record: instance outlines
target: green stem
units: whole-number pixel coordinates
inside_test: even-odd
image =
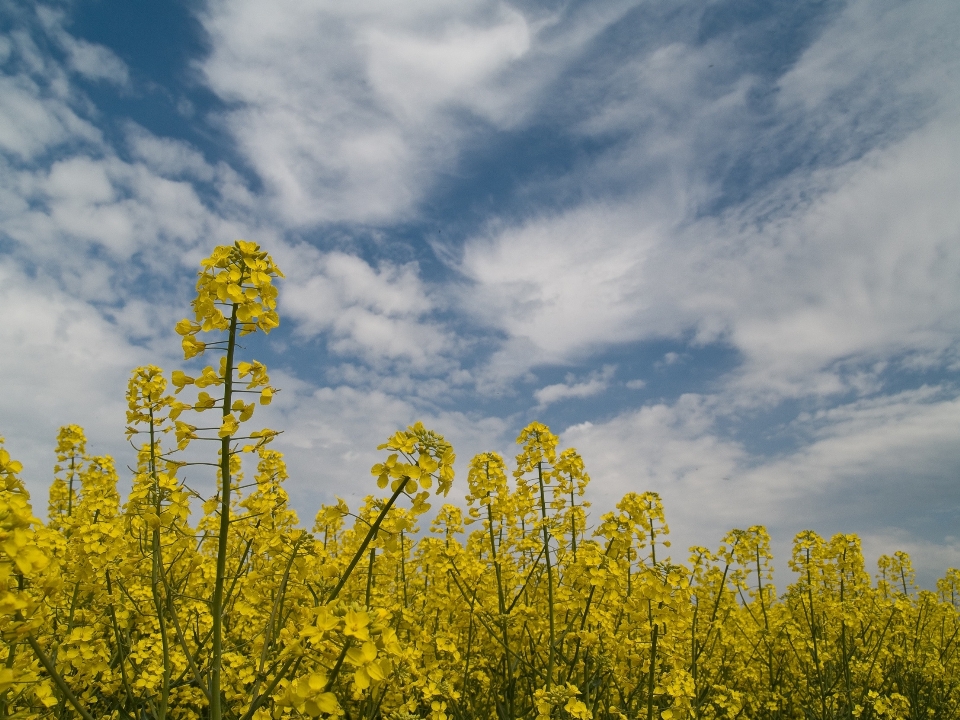
[[[370,549],[368,571],[365,598],[365,604],[368,610],[371,606],[371,598],[373,583],[373,576],[376,552],[376,548],[374,547]]]
[[[268,654],[276,637],[280,634],[281,616],[291,570],[301,544],[306,540],[306,534],[297,539],[292,548],[289,560],[287,562],[277,595],[272,608],[270,617],[264,631],[264,641],[259,664],[257,677],[250,695],[256,700],[260,695],[259,690],[261,682],[265,679],[264,671]]]
[[[841,658],[844,676],[844,685],[846,701],[846,714],[848,718],[852,718],[853,709],[851,688],[850,665],[850,660],[847,650],[846,626],[844,613],[845,609],[844,576],[844,571],[841,567],[840,585],[839,589],[840,593],[840,610],[841,632],[840,636],[841,652]],[[846,559],[846,549],[844,549],[843,554],[844,562]]]
[[[549,623],[549,646],[546,679],[546,690],[550,691],[552,684],[552,678],[555,655],[555,622],[553,580],[552,568],[549,549],[549,532],[547,524],[547,516],[545,500],[545,488],[542,465],[542,461],[537,463],[541,510],[544,551],[547,574],[547,583],[549,611],[548,615]]]
[[[403,609],[405,610],[408,605],[408,590],[405,566],[406,551],[404,533],[402,529],[400,531],[400,571],[403,593]]]
[[[72,502],[74,493],[73,488],[75,473],[75,455],[72,455],[70,461],[70,472],[69,476],[67,516],[70,517],[72,514]]]
[[[171,667],[169,643],[163,608],[163,602],[160,590],[163,558],[162,557],[159,526],[152,531],[152,555],[151,588],[161,639],[163,662],[163,675],[160,700],[158,711],[158,720],[165,720],[169,703],[169,697],[172,671]],[[162,500],[156,466],[156,445],[154,409],[150,406],[149,413],[150,457],[149,469],[153,483],[154,497],[154,511],[159,521],[162,510]]]
[[[653,720],[655,680],[655,673],[659,625],[654,622],[651,637],[652,642],[650,664],[648,679],[647,720]]]
[[[1,693],[0,694],[0,717],[8,717],[8,703],[7,698],[10,690],[9,688]],[[15,657],[17,645],[12,643],[9,648],[8,654],[5,662],[4,667],[9,669],[13,667],[15,661]]]
[[[509,716],[513,717],[514,704],[512,690],[513,684],[510,657],[506,601],[503,583],[501,566],[497,553],[497,549],[493,527],[492,503],[488,493],[487,513],[489,537],[491,548],[491,554],[495,570],[497,583],[499,618],[499,623],[503,638],[504,654],[504,671],[505,691],[507,695],[506,702]],[[487,476],[489,481],[489,467],[487,467]]]
[[[810,565],[811,560],[809,548],[806,551],[806,558],[807,593],[810,605],[809,614],[809,623],[811,630],[812,647],[811,646],[817,680],[818,689],[821,708],[821,717],[826,717],[826,694],[825,681],[821,666],[818,643],[818,634],[819,624],[816,619],[813,595],[812,594],[812,575]]]
[[[220,687],[223,644],[224,585],[226,573],[230,519],[231,480],[230,471],[230,443],[232,436],[222,438],[220,463],[221,473],[221,508],[217,555],[216,577],[211,609],[213,618],[213,642],[210,681],[210,720],[222,720],[222,709]],[[231,410],[233,369],[237,330],[237,305],[233,304],[231,314],[224,377],[223,416],[229,415]]]
[[[129,706],[133,709],[133,697],[129,680],[126,670],[126,659],[124,651],[122,634],[120,630],[116,615],[113,599],[112,585],[109,570],[106,570],[105,575],[107,593],[110,600],[108,606],[115,638],[117,645],[117,653],[121,674],[121,680],[127,699]]]
[[[776,694],[774,670],[773,649],[770,640],[770,626],[768,614],[764,596],[764,588],[762,582],[762,569],[759,542],[755,548],[755,554],[756,568],[758,579],[758,595],[764,622],[765,635],[762,637],[767,651],[767,668],[769,680],[769,687],[772,695]]]
[[[377,533],[386,515],[403,491],[406,484],[409,480],[401,477],[398,488],[394,492],[382,509],[368,531],[366,536],[351,561],[340,580],[327,598],[326,603],[334,601],[346,583],[373,538]]]
[[[263,693],[256,697],[254,699],[247,711],[241,716],[240,720],[250,720],[259,708],[268,700],[280,681],[286,677],[294,675],[302,661],[303,657],[295,658],[288,658],[276,673],[270,683],[268,684]]]
[[[475,609],[475,597],[470,606],[470,614],[467,641],[467,650],[465,655],[465,659],[462,682],[462,694],[473,709],[474,706],[473,697],[468,691],[469,673],[472,656],[475,621],[474,611]]]
[[[348,636],[345,640],[344,645],[324,688],[324,692],[329,692],[332,688],[343,665],[346,656],[352,644],[353,637]]]
[[[597,585],[591,585],[581,620],[579,630],[582,632],[586,627],[587,622],[592,603],[594,598]],[[575,670],[576,664],[578,660],[581,647],[582,638],[578,636],[575,645],[574,653],[567,672],[566,682],[569,682]],[[604,558],[608,557],[614,546],[614,540],[609,540],[604,554]],[[584,672],[586,675],[586,666],[584,666]],[[584,663],[587,663],[585,658]]]
[[[210,703],[209,688],[203,683],[199,668],[197,667],[194,654],[190,652],[187,642],[187,638],[183,631],[174,605],[172,601],[172,592],[166,576],[162,576],[167,596],[167,604],[175,632],[176,637],[186,659],[189,669],[192,673],[197,686]],[[197,655],[199,655],[201,649],[206,640],[200,642],[198,637],[197,648]]]
[[[44,668],[66,700],[71,704],[84,720],[94,720],[87,710],[83,708],[79,701],[70,689],[61,675],[58,673],[51,660],[44,652],[37,641],[31,635],[27,635],[27,640],[41,664]]]
[[[576,529],[576,516],[575,493],[575,489],[573,485],[573,481],[571,478],[571,488],[570,492],[571,506],[571,545],[573,557],[573,561],[576,562],[577,558]]]

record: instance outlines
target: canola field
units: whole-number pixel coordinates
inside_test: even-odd
[[[934,591],[917,589],[907,555],[882,556],[875,571],[866,569],[856,536],[800,533],[789,562],[793,584],[774,588],[768,534],[760,526],[728,532],[717,549],[692,548],[686,565],[665,563],[669,531],[656,493],[628,494],[610,511],[592,515],[583,495],[590,479],[576,450],[562,449],[548,428],[535,422],[522,431],[513,463],[492,452],[471,459],[468,476],[454,481],[454,450],[443,437],[418,423],[386,439],[363,506],[351,509],[343,502],[321,507],[309,532],[286,502],[284,458],[269,446],[277,432],[250,425],[257,405],[269,404],[275,392],[264,365],[242,355],[241,336],[278,326],[275,281],[283,275],[259,245],[242,241],[217,248],[201,267],[192,317],[178,324],[185,356],[215,358],[196,376],[149,366],[134,370],[128,388],[128,435],[139,449],[137,468],[122,504],[113,459],[88,453],[82,428],[62,427],[46,522],[24,488],[20,464],[0,445],[0,717],[255,720],[308,717],[405,720],[698,719],[905,718],[946,720],[960,716],[960,572],[949,569]],[[204,499],[182,481],[184,467],[200,462],[216,468],[219,492]],[[449,491],[466,496],[463,505],[441,504],[426,528],[420,518]]]

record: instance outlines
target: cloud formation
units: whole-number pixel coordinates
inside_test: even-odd
[[[210,1],[201,16],[213,50],[199,66],[210,88],[230,105],[223,121],[266,185],[280,218],[294,226],[330,222],[386,223],[413,218],[418,204],[444,175],[455,171],[459,150],[485,129],[508,130],[527,120],[550,83],[586,45],[630,4],[601,1],[592,12],[557,12],[488,0],[394,3],[373,1],[350,5],[316,6],[287,1],[268,7],[254,0],[232,2]]]
[[[505,332],[530,366],[549,361],[566,363],[591,347],[690,334],[701,344],[718,340],[731,343],[746,358],[740,381],[745,390],[771,392],[776,398],[845,391],[840,363],[873,362],[891,355],[939,353],[956,344],[959,294],[947,278],[957,276],[960,211],[947,199],[960,191],[956,174],[960,130],[951,111],[959,97],[945,92],[920,128],[893,128],[878,146],[853,158],[861,141],[855,128],[847,128],[846,145],[824,165],[802,165],[716,215],[702,213],[710,197],[669,199],[663,188],[645,188],[620,202],[591,202],[492,228],[466,242],[460,268],[474,284],[465,305]],[[797,88],[819,72],[823,105],[846,90],[860,103],[876,102],[878,93],[901,90],[889,104],[914,102],[903,86],[925,88],[925,78],[946,72],[957,63],[948,56],[932,68],[911,58],[912,36],[899,73],[913,80],[851,90],[852,76],[825,73],[822,53],[806,52],[783,79],[781,133],[799,119],[793,113],[832,115],[831,107],[809,107],[817,99]],[[664,62],[686,66],[699,52],[692,48],[668,61],[653,52],[645,59],[661,73]],[[726,106],[726,119],[743,118],[749,97],[744,94]],[[673,129],[678,145],[712,130],[683,126]],[[856,6],[847,11],[868,26],[858,27],[868,44],[878,32]],[[714,124],[717,107],[709,102],[698,122]],[[883,31],[904,18],[893,11],[883,18]],[[602,155],[597,161],[597,172],[614,173]],[[682,170],[696,184],[697,164]],[[634,130],[637,141],[651,134],[642,126]],[[639,166],[648,166],[653,152],[645,152]],[[831,31],[820,43],[840,42]],[[687,159],[681,153],[670,156],[675,164]],[[852,21],[845,14],[838,23],[847,27]],[[513,363],[514,374],[527,368]]]
[[[615,371],[615,366],[605,366],[601,371],[592,373],[588,379],[582,382],[576,382],[573,374],[568,374],[566,383],[559,383],[548,385],[538,390],[533,394],[540,408],[568,398],[584,398],[593,396],[602,392],[609,386],[609,382]]]
[[[960,466],[954,447],[960,439],[960,403],[953,388],[927,387],[890,396],[852,402],[796,419],[791,429],[806,439],[795,449],[767,457],[753,453],[726,433],[721,421],[728,406],[723,397],[687,395],[671,404],[659,404],[624,413],[604,423],[576,425],[565,430],[561,440],[579,449],[595,482],[589,489],[596,507],[609,507],[625,492],[651,490],[661,493],[675,541],[676,559],[685,560],[685,549],[693,544],[716,547],[727,529],[763,524],[771,529],[778,569],[784,571],[793,535],[807,528],[828,536],[837,532],[857,532],[874,538],[869,549],[892,552],[877,536],[909,538],[916,546],[941,548],[935,555],[917,557],[917,568],[926,586],[942,573],[945,556],[952,567],[960,560],[951,521],[960,502],[960,494],[953,481]]]
[[[0,401],[0,423],[12,452],[26,460],[39,492],[57,424],[86,424],[97,450],[129,456],[119,440],[126,373],[137,363],[181,364],[172,325],[187,312],[196,264],[214,245],[245,237],[267,245],[289,277],[282,284],[275,374],[284,391],[262,417],[287,431],[279,440],[295,470],[291,491],[309,508],[342,487],[360,497],[378,444],[396,427],[422,418],[455,441],[463,466],[473,452],[497,449],[509,455],[512,436],[534,416],[552,423],[586,457],[598,509],[607,509],[626,490],[662,491],[680,542],[714,544],[731,525],[769,523],[781,556],[799,525],[862,532],[873,551],[916,548],[928,580],[944,562],[956,562],[955,434],[960,364],[960,140],[957,38],[960,9],[932,0],[769,5],[748,13],[736,3],[641,3],[610,0],[561,6],[486,1],[340,4],[210,0],[194,9],[206,43],[159,83],[150,62],[108,36],[86,37],[73,20],[87,9],[7,3],[0,12],[0,163],[0,270],[5,311],[0,359],[11,390]]]
[[[359,356],[374,364],[383,361],[399,361],[420,369],[438,365],[455,341],[443,327],[429,318],[435,306],[419,276],[416,264],[397,265],[384,261],[375,269],[359,257],[341,252],[320,253],[307,246],[300,246],[286,253],[292,271],[283,291],[283,312],[297,324],[297,334],[310,339],[329,332],[328,346],[336,353],[349,356]]]
[[[236,108],[228,112],[224,121],[269,188],[281,217],[295,224],[335,221],[378,222],[408,215],[435,169],[450,164],[459,130],[442,116],[458,108],[496,118],[495,103],[472,100],[507,65],[524,54],[530,42],[524,18],[503,4],[481,2],[398,6],[387,3],[364,3],[349,9],[286,2],[271,8],[255,2],[211,2],[202,16],[214,50],[201,66],[210,87]]]

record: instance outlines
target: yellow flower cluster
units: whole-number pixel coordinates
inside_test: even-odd
[[[228,331],[232,325],[239,326],[241,335],[253,332],[258,328],[267,334],[280,324],[276,310],[277,288],[271,283],[274,277],[284,277],[268,254],[255,243],[241,240],[230,246],[218,246],[209,258],[202,261],[202,269],[197,285],[198,294],[192,303],[196,322],[185,319],[176,325],[177,332],[183,336],[182,345],[186,359],[204,353],[207,344],[197,339],[197,333],[215,330]],[[231,310],[227,316],[222,310],[227,308]]]
[[[76,499],[76,485],[83,464],[86,442],[82,429],[75,425],[68,425],[61,428],[58,434],[56,450],[57,462],[54,468],[55,477],[50,493],[49,511],[52,523],[58,527],[71,515]]]
[[[0,617],[13,624],[3,626],[4,635],[9,632],[15,632],[25,617],[30,615],[34,607],[29,594],[24,592],[20,578],[34,577],[47,566],[49,559],[37,541],[34,527],[41,522],[33,516],[28,495],[19,477],[22,467],[21,463],[11,458],[0,436]]]
[[[686,565],[671,560],[665,512],[656,493],[630,493],[592,524],[583,498],[590,480],[582,458],[538,422],[523,428],[513,469],[495,452],[480,453],[469,462],[465,508],[443,503],[424,532],[419,526],[433,494],[446,496],[453,487],[455,453],[445,438],[417,423],[390,436],[372,473],[383,494],[370,495],[352,511],[342,499],[320,508],[311,531],[301,528],[284,487],[288,474],[281,454],[266,445],[274,431],[240,432],[253,407],[232,395],[249,391],[266,405],[274,394],[263,364],[235,357],[241,332],[276,326],[273,260],[250,242],[215,250],[200,273],[195,323],[182,324],[185,355],[222,351],[219,365],[171,373],[175,395],[197,393],[187,401],[167,394],[167,377],[153,365],[135,370],[128,387],[128,436],[142,438],[126,501],[122,506],[113,460],[88,454],[82,428],[65,426],[57,437],[57,461],[47,523],[34,518],[17,462],[0,446],[0,717],[281,720],[306,717],[400,720],[666,720],[951,718],[960,704],[960,570],[949,570],[934,592],[916,588],[907,555],[882,557],[871,580],[856,536],[799,533],[789,563],[795,580],[781,592],[774,587],[769,537],[761,526],[729,531],[717,549],[693,548]],[[179,452],[194,439],[210,439],[219,453],[203,460]],[[210,466],[212,494],[203,495],[184,480]],[[222,422],[199,427],[182,418],[219,409]],[[221,340],[199,342],[198,332],[219,332]]]

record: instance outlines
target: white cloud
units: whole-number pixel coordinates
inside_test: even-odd
[[[128,80],[128,71],[126,65],[115,55],[103,46],[94,44],[64,36],[66,48],[69,54],[71,68],[85,77],[96,80],[104,80],[124,86]]]
[[[37,15],[47,32],[62,48],[66,54],[70,69],[90,80],[101,80],[120,85],[127,85],[129,73],[126,64],[107,47],[77,38],[66,32],[63,27],[64,14],[45,6],[39,6],[36,10]]]
[[[730,211],[721,218],[685,222],[671,217],[639,214],[644,198],[619,206],[584,206],[496,231],[468,242],[460,268],[475,283],[467,292],[463,305],[512,338],[494,360],[515,375],[544,361],[564,362],[598,346],[693,333],[699,343],[723,339],[744,355],[741,388],[778,397],[839,392],[849,388],[838,363],[873,362],[900,354],[945,352],[960,334],[960,291],[954,279],[960,271],[960,207],[952,200],[960,195],[960,180],[954,170],[960,163],[960,125],[936,120],[902,140],[835,169],[795,174],[758,198]]]
[[[570,427],[562,433],[562,442],[578,448],[593,479],[590,494],[599,513],[611,509],[625,492],[658,491],[664,499],[668,521],[686,543],[713,544],[714,537],[740,518],[751,503],[748,496],[731,497],[725,502],[717,502],[717,496],[725,494],[728,481],[748,459],[748,453],[737,443],[721,439],[715,431],[716,400],[696,395],[685,395],[672,405],[661,403],[625,413],[605,423],[586,423]],[[677,555],[685,559],[685,545],[681,542]],[[702,534],[691,535],[690,530],[700,526]]]
[[[531,35],[529,26],[522,14],[506,5],[494,6],[486,23],[478,25],[470,22],[471,18],[448,21],[438,34],[424,33],[422,28],[397,32],[396,28],[376,27],[363,30],[361,36],[369,58],[369,77],[377,93],[402,120],[422,121],[445,105],[461,104],[496,122],[504,114],[503,99],[483,86],[506,66],[524,56],[530,49]]]
[[[25,76],[0,76],[0,150],[13,154],[23,160],[29,159],[56,145],[69,141],[98,142],[101,136],[99,130],[85,120],[81,119],[62,99]]]
[[[224,166],[212,168],[187,144],[155,136],[130,123],[127,138],[138,161],[125,163],[105,141],[99,130],[80,114],[96,115],[88,99],[73,85],[66,70],[49,55],[42,54],[26,29],[10,33],[17,66],[26,68],[17,75],[0,75],[0,209],[4,237],[15,242],[18,257],[41,265],[55,275],[86,275],[100,291],[79,293],[84,298],[115,299],[123,289],[102,275],[107,262],[127,260],[142,249],[165,242],[175,249],[163,265],[178,269],[182,255],[201,243],[230,241],[239,235],[240,224],[226,221],[201,201],[194,186],[181,176],[209,181],[233,214],[245,215],[250,203],[236,174]],[[61,44],[76,42],[62,29],[62,15],[40,8],[40,14],[48,33],[53,33]],[[89,258],[89,251],[105,251],[106,257]]]
[[[202,67],[212,90],[239,107],[226,116],[227,125],[272,191],[283,216],[293,223],[346,220],[376,222],[404,215],[423,192],[426,168],[450,163],[452,128],[435,116],[440,106],[463,97],[465,86],[482,80],[510,58],[491,58],[492,65],[458,62],[463,40],[490,32],[485,26],[462,26],[460,42],[451,44],[441,71],[433,71],[433,80],[401,70],[423,65],[422,52],[443,52],[444,35],[469,5],[459,10],[439,4],[429,8],[364,5],[339,8],[310,7],[290,2],[266,10],[257,3],[211,3],[203,21],[213,41],[213,52]],[[438,29],[436,38],[416,38],[417,19],[431,21]],[[436,72],[445,72],[445,85],[437,82]],[[415,114],[408,118],[402,113],[416,108]],[[516,22],[512,15],[502,22]]]
[[[330,221],[388,222],[407,217],[442,172],[452,170],[460,146],[480,122],[506,129],[530,114],[549,81],[610,21],[624,12],[627,2],[605,2],[588,12],[570,16],[563,30],[554,29],[555,18],[492,0],[411,2],[400,4],[375,1],[335,5],[310,5],[289,0],[267,7],[253,0],[209,3],[201,19],[212,41],[212,53],[200,66],[212,91],[236,107],[225,115],[225,123],[268,187],[282,218],[290,224],[308,224]]]
[[[724,437],[717,420],[726,416],[732,406],[726,397],[685,395],[673,404],[658,404],[625,413],[605,423],[575,425],[562,433],[562,441],[578,448],[593,480],[589,493],[597,510],[611,508],[624,493],[652,490],[661,493],[675,542],[674,558],[685,560],[688,545],[716,547],[726,530],[763,523],[772,534],[778,567],[784,572],[793,536],[808,527],[828,536],[836,532],[856,532],[870,537],[869,551],[875,553],[916,548],[916,562],[927,585],[945,570],[944,557],[956,564],[955,512],[960,496],[955,480],[960,465],[955,450],[960,439],[960,399],[941,388],[924,388],[891,396],[858,401],[800,418],[789,429],[803,439],[796,449],[771,457],[748,451],[742,444]],[[881,542],[876,536],[883,527],[888,541]]]
[[[185,176],[208,182],[212,181],[216,175],[215,169],[206,161],[201,153],[184,141],[158,137],[135,123],[130,123],[127,128],[127,141],[133,156],[146,164],[154,171],[165,176]]]
[[[456,479],[448,501],[458,503],[466,493],[465,478],[470,459],[477,453],[495,449],[513,441],[507,434],[507,422],[497,418],[426,410],[407,399],[375,388],[364,390],[344,385],[317,388],[279,373],[271,373],[273,379],[283,390],[265,414],[258,410],[258,420],[285,431],[276,441],[276,447],[284,453],[292,474],[288,486],[298,507],[303,508],[300,519],[307,524],[321,502],[329,502],[335,494],[345,498],[354,508],[365,495],[379,492],[369,470],[373,464],[383,460],[384,452],[375,449],[397,430],[408,426],[419,420],[451,442],[457,454]]]
[[[910,556],[912,565],[916,574],[917,585],[924,589],[935,589],[935,580],[943,577],[947,568],[960,568],[960,540],[954,536],[944,537],[942,542],[932,542],[918,538],[898,528],[878,528],[873,531],[861,534],[861,542],[868,572],[876,578],[879,574],[875,561],[882,555],[891,555],[897,551],[906,551]]]
[[[189,148],[136,130],[139,161],[125,163],[84,115],[98,117],[88,98],[78,90],[67,68],[39,51],[26,29],[11,32],[7,43],[17,75],[0,75],[0,238],[5,252],[0,260],[0,297],[5,309],[0,344],[6,391],[0,399],[0,434],[7,436],[9,452],[24,461],[24,474],[39,516],[44,514],[58,427],[72,422],[86,427],[91,454],[113,454],[121,469],[132,461],[132,451],[123,436],[126,405],[124,395],[130,370],[141,364],[178,365],[182,358],[172,326],[185,312],[187,298],[178,291],[213,242],[230,242],[240,233],[241,224],[227,221],[202,201],[191,183],[163,177],[178,163],[202,172]],[[60,25],[61,17],[48,16],[48,29],[68,51],[67,64],[88,76],[122,82],[119,71],[107,52],[68,37]],[[229,173],[218,167],[212,181],[229,204],[239,194]]]
[[[558,383],[546,386],[536,391],[534,395],[540,407],[544,407],[548,405],[567,398],[583,398],[598,394],[607,388],[607,382],[595,379],[581,383],[571,384]]]
[[[950,472],[957,460],[951,447],[960,433],[956,423],[960,418],[960,400],[944,396],[942,388],[925,387],[892,395],[860,400],[802,417],[795,422],[801,428],[808,428],[813,440],[783,460],[767,462],[748,473],[768,484],[773,482],[794,493],[824,492],[853,478],[860,478],[879,485],[893,479],[897,482],[909,477],[925,479],[931,475],[940,475]],[[911,501],[905,496],[898,504],[889,506],[892,512],[904,511]],[[789,514],[797,511],[797,504],[791,504]]]
[[[727,342],[744,357],[739,386],[753,399],[869,390],[869,378],[850,369],[900,355],[939,356],[950,352],[960,334],[960,293],[955,278],[960,267],[960,181],[954,169],[960,162],[957,85],[948,81],[960,63],[953,49],[960,15],[935,2],[885,3],[879,13],[868,3],[851,3],[771,89],[749,74],[735,75],[736,50],[721,38],[699,48],[674,41],[635,56],[599,79],[607,95],[586,107],[582,132],[602,138],[616,132],[629,138],[574,171],[569,182],[598,189],[629,186],[620,199],[594,200],[514,221],[495,223],[466,242],[459,268],[472,283],[462,304],[508,338],[490,362],[492,375],[518,377],[537,363],[566,363],[604,346],[665,337]],[[732,155],[752,164],[766,184],[717,218],[708,210],[723,189],[706,172]],[[756,148],[786,144],[811,161],[772,182],[763,176],[767,155]],[[750,93],[778,89],[774,115],[756,115]],[[725,67],[726,84],[713,79],[712,63]],[[865,135],[879,106],[887,119]]]
[[[0,405],[0,432],[7,434],[9,451],[24,460],[31,489],[42,513],[57,426],[75,421],[88,429],[90,452],[112,452],[122,467],[131,454],[123,439],[125,385],[130,369],[147,361],[174,368],[182,364],[171,326],[185,311],[188,297],[170,290],[185,285],[212,245],[247,236],[263,242],[288,272],[280,309],[307,337],[329,331],[332,349],[372,360],[402,360],[410,366],[436,369],[441,355],[450,349],[451,338],[428,317],[436,309],[416,266],[381,263],[375,267],[344,253],[321,254],[305,246],[292,247],[277,240],[275,232],[241,222],[257,204],[234,171],[211,163],[186,142],[156,136],[132,122],[126,125],[126,142],[133,161],[125,161],[70,109],[78,97],[60,69],[45,62],[37,64],[38,80],[8,79],[21,92],[3,97],[14,112],[7,137],[25,161],[60,143],[65,147],[55,158],[31,165],[7,163],[0,177],[0,212],[10,252],[2,264],[5,308],[4,369],[12,390]],[[368,470],[377,446],[392,432],[424,415],[450,428],[451,438],[489,437],[503,429],[499,420],[424,413],[398,394],[410,395],[408,386],[393,394],[383,390],[319,389],[285,377],[287,387],[273,408],[257,414],[288,430],[281,443],[302,478],[313,478],[319,456],[330,453],[336,469],[320,490],[329,497],[359,468],[363,495],[374,489]],[[420,379],[420,396],[439,396],[448,385],[444,380]],[[217,190],[224,208],[212,208],[198,193],[197,182]],[[298,490],[310,505],[319,498],[306,479]],[[68,83],[55,95],[46,86],[51,77]],[[366,385],[391,385],[368,371]],[[225,221],[222,211],[237,212],[241,221]],[[206,479],[195,472],[191,481],[202,486]],[[87,142],[77,149],[78,136]]]
[[[123,436],[126,406],[124,395],[129,370],[148,361],[142,349],[131,346],[122,332],[105,320],[97,310],[63,292],[51,278],[26,276],[9,258],[0,263],[0,300],[4,308],[4,321],[0,326],[0,347],[5,348],[3,355],[4,391],[0,397],[0,433],[6,437],[8,451],[24,463],[24,478],[33,497],[35,511],[45,515],[47,491],[52,474],[56,433],[59,426],[73,423],[85,426],[90,441],[89,451],[94,454],[112,454],[121,462],[131,456]]]
[[[795,65],[781,78],[778,102],[785,108],[796,103],[814,111],[840,96],[848,103],[847,112],[862,112],[868,108],[861,102],[883,93],[912,96],[920,101],[932,99],[955,106],[958,93],[949,91],[953,74],[960,60],[956,53],[955,38],[960,29],[960,16],[954,8],[932,0],[908,2],[857,0],[847,4],[836,20],[808,47]]]
[[[35,256],[62,262],[63,244],[69,239],[84,243],[69,254],[75,258],[76,250],[85,250],[84,244],[101,248],[117,259],[126,260],[143,247],[163,241],[186,247],[209,242],[211,236],[233,235],[231,224],[223,222],[200,201],[192,185],[163,178],[145,165],[126,163],[111,155],[104,157],[77,155],[53,162],[47,170],[10,170],[0,182],[8,199],[5,232]]]
[[[542,408],[559,401],[570,398],[584,398],[596,395],[606,390],[615,371],[615,366],[606,366],[599,371],[593,373],[585,382],[576,383],[573,374],[568,375],[566,383],[551,384],[535,391],[534,396],[538,403],[538,407]]]
[[[960,159],[960,126],[938,122],[930,125],[888,149],[876,152],[826,177],[812,178],[800,192],[826,185],[815,201],[801,204],[774,223],[756,223],[724,249],[736,258],[740,271],[728,265],[731,289],[736,291],[739,313],[730,324],[730,338],[749,360],[744,384],[766,385],[784,394],[842,389],[830,366],[851,357],[870,362],[909,352],[940,352],[954,344],[960,331],[960,295],[951,279],[960,271],[960,211],[950,199],[960,193],[960,183],[952,169]],[[720,234],[750,221],[739,213],[715,231]]]
[[[603,66],[551,85],[631,3],[602,3],[550,13],[484,0],[310,5],[289,0],[274,4],[212,1],[202,19],[214,45],[199,69],[230,109],[220,118],[266,186],[267,199],[255,196],[233,169],[208,160],[191,145],[127,123],[124,156],[93,125],[101,119],[76,78],[129,85],[129,70],[107,50],[68,35],[60,15],[46,14],[47,29],[67,57],[60,65],[19,30],[0,39],[0,60],[24,73],[0,78],[0,207],[6,255],[0,262],[0,297],[7,308],[0,336],[8,392],[0,401],[0,427],[14,456],[23,457],[41,512],[56,426],[73,421],[88,426],[92,451],[130,457],[121,439],[124,383],[131,366],[144,362],[180,364],[169,326],[184,309],[179,292],[211,245],[245,236],[266,244],[290,278],[282,286],[281,311],[305,342],[324,334],[343,361],[322,388],[274,373],[284,392],[257,416],[286,432],[278,441],[295,471],[291,489],[308,510],[337,491],[355,500],[373,489],[368,467],[381,456],[373,448],[397,428],[421,418],[455,442],[461,473],[473,452],[505,447],[511,420],[447,411],[454,390],[524,377],[541,363],[582,363],[586,368],[533,394],[540,406],[601,393],[612,385],[613,369],[589,373],[590,358],[605,346],[665,337],[730,344],[744,363],[710,391],[626,412],[612,422],[575,425],[563,434],[588,460],[597,512],[607,509],[628,489],[662,491],[678,542],[714,545],[728,528],[766,521],[774,532],[780,559],[796,529],[863,530],[869,552],[915,549],[924,574],[957,554],[943,514],[956,507],[958,400],[947,386],[876,398],[887,369],[956,367],[960,332],[960,193],[955,46],[957,13],[936,2],[851,2],[777,83],[736,70],[736,49],[721,39],[700,47],[672,37],[645,43],[632,59],[611,52]],[[284,243],[262,217],[269,201],[286,227],[331,221],[382,223],[408,218],[480,127],[506,132],[543,119],[566,123],[565,132],[613,147],[576,165],[568,178],[532,180],[517,196],[588,199],[490,223],[467,242],[459,265],[470,286],[428,285],[416,264],[381,262]],[[772,430],[798,445],[772,458],[723,432],[768,401],[841,392],[861,398]],[[792,154],[802,159],[790,175],[772,181],[760,171],[751,198],[730,203],[721,181],[730,158],[761,164]],[[460,311],[493,327],[494,358],[476,371],[459,368],[467,339],[461,327],[438,320],[458,292]],[[727,71],[727,80],[711,80],[711,63]],[[709,217],[720,198],[729,204],[721,217]],[[593,103],[579,87],[600,87]],[[766,150],[790,142],[790,154]]]
[[[428,319],[434,305],[420,279],[416,264],[396,265],[384,261],[375,269],[358,257],[339,252],[320,254],[304,245],[296,248],[296,262],[291,252],[291,272],[282,292],[282,311],[297,323],[298,334],[311,337],[327,331],[331,333],[330,345],[334,352],[360,355],[373,362],[381,360],[404,360],[420,368],[438,365],[454,343],[445,329]]]
[[[536,219],[522,225],[493,232],[491,237],[479,238],[467,244],[460,270],[476,284],[464,300],[464,309],[507,331],[511,337],[527,340],[536,350],[528,359],[531,365],[547,360],[557,362],[598,343],[626,341],[666,328],[636,322],[647,301],[638,289],[649,252],[659,244],[658,230],[648,218],[627,208],[601,205],[577,208],[553,218]]]
[[[655,364],[655,367],[663,367],[670,366],[678,362],[681,357],[679,353],[671,351],[664,354],[663,358]]]

